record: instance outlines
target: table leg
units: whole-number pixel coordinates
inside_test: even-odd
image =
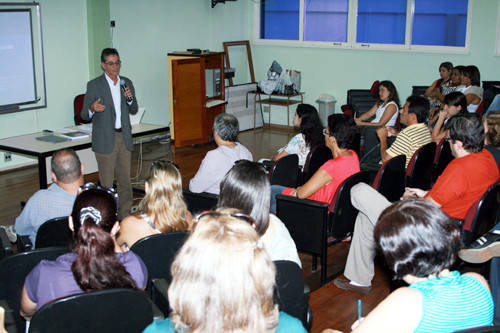
[[[257,94],[254,94],[254,131],[256,128],[256,104],[257,104],[256,102]]]
[[[45,163],[46,158],[44,157],[40,157],[39,155],[38,160],[38,165],[39,179],[39,183],[40,189],[46,189],[47,187],[47,176],[46,161]]]

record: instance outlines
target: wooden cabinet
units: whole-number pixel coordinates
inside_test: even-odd
[[[224,52],[214,52],[195,55],[187,52],[168,53],[169,65],[170,105],[171,129],[171,137],[175,143],[175,147],[204,143],[208,142],[207,135],[211,136],[214,118],[225,111],[225,104],[224,71]],[[212,83],[217,80],[219,84],[217,88]]]

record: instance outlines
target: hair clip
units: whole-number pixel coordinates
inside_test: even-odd
[[[259,239],[253,243],[254,250],[255,249],[260,249],[260,250],[264,249],[264,247],[263,243],[261,239]]]
[[[85,207],[80,210],[80,224],[83,225],[87,218],[91,218],[95,223],[98,226],[102,219],[100,211],[95,208],[91,206],[87,207]]]

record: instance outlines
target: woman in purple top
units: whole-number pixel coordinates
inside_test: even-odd
[[[123,253],[113,237],[119,229],[117,218],[116,192],[111,189],[106,189],[87,184],[82,192],[78,195],[74,204],[72,213],[69,217],[69,226],[73,233],[73,252],[59,256],[55,261],[43,260],[34,268],[26,278],[21,301],[21,314],[28,319],[40,308],[46,303],[57,298],[90,291],[113,288],[144,288],[147,281],[147,271],[141,259],[131,252]]]

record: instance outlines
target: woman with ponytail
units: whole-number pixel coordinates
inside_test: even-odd
[[[26,317],[30,317],[42,306],[53,299],[85,292],[113,288],[135,288],[143,289],[147,281],[147,270],[141,259],[132,252],[123,253],[121,249],[113,238],[118,231],[116,193],[110,189],[106,189],[87,184],[77,197],[69,221],[69,226],[73,233],[72,252],[60,256],[54,261],[42,260],[30,273],[26,278],[21,301],[21,314]]]

